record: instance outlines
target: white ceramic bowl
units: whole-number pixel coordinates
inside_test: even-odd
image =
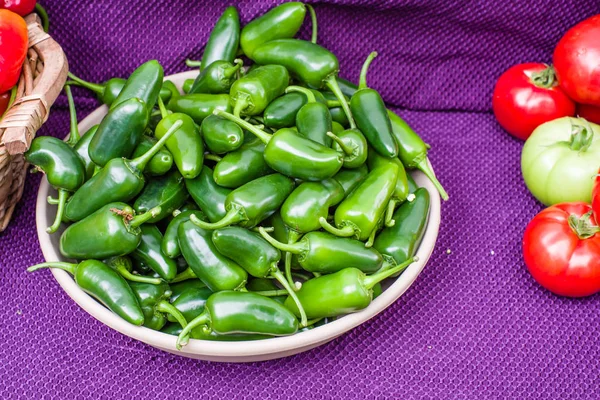
[[[251,345],[246,342],[218,342],[191,339],[188,345],[184,346],[181,351],[176,349],[176,337],[143,327],[134,326],[114,314],[80,289],[68,273],[58,269],[52,269],[52,273],[60,285],[75,302],[96,319],[123,334],[168,352],[196,359],[225,362],[250,362],[279,358],[299,353],[326,343],[375,316],[399,298],[414,282],[426,264],[435,246],[440,222],[440,197],[431,182],[421,172],[412,172],[415,181],[430,192],[431,202],[428,224],[421,244],[417,253],[419,261],[409,266],[399,278],[387,280],[384,285],[385,291],[365,309],[342,317],[328,324],[290,336],[253,341]],[[47,234],[45,229],[53,223],[56,207],[48,204],[46,200],[48,195],[57,195],[44,178],[39,189],[36,208],[36,220],[38,236],[43,254],[47,261],[65,261],[59,251],[59,238],[64,226],[54,235]],[[82,133],[100,121],[107,111],[107,106],[102,106],[93,112],[78,125]],[[195,78],[197,71],[190,71],[166,77],[180,87],[186,79]]]

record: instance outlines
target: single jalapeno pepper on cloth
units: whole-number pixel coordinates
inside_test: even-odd
[[[191,279],[180,282],[176,283],[170,283],[169,285],[172,292],[170,299],[171,303],[175,302],[183,293],[189,290],[192,290],[206,288],[206,286],[203,282],[198,279]]]
[[[388,115],[390,119],[392,128],[392,132],[399,146],[399,152],[398,157],[407,168],[412,169],[418,169],[422,171],[435,186],[443,200],[448,200],[448,194],[442,186],[431,169],[427,155],[428,147],[424,142],[412,129],[404,120],[388,109]]]
[[[310,272],[316,272],[326,274],[336,272],[349,267],[357,268],[365,273],[372,273],[377,271],[382,267],[384,260],[381,254],[373,248],[366,248],[362,242],[352,239],[338,237],[325,232],[310,232],[305,235],[297,243],[289,244],[278,242],[267,233],[261,226],[258,231],[269,243],[280,250],[299,255],[298,260],[301,267]]]
[[[82,219],[109,203],[117,201],[129,201],[139,194],[143,189],[145,182],[143,171],[152,158],[162,147],[171,135],[182,125],[178,120],[153,147],[140,157],[130,160],[119,158],[109,161],[106,166],[102,169],[75,192],[66,206],[65,215],[68,220],[77,221]]]
[[[234,64],[228,61],[220,60],[214,61],[205,68],[202,71],[194,81],[188,93],[191,94],[199,93],[212,94],[218,94],[229,93],[231,86],[235,80],[238,72],[243,65],[242,60],[236,59]]]
[[[228,94],[186,94],[171,100],[167,106],[167,109],[177,113],[182,113],[187,115],[193,119],[196,123],[200,125],[204,119],[212,114],[214,110],[218,109],[224,111],[231,112],[232,110],[230,103],[230,99]]]
[[[406,200],[412,201],[412,196],[409,197],[410,194],[407,176],[405,169],[401,161],[397,158],[387,158],[382,156],[372,149],[369,149],[369,158],[368,162],[370,171],[384,165],[392,163],[396,164],[398,167],[398,176],[396,182],[396,186],[387,208],[385,219],[385,226],[390,227],[394,225],[395,221],[393,218],[393,214],[396,206],[402,203]]]
[[[195,202],[206,215],[209,221],[216,222],[224,218],[227,212],[225,206],[226,198],[231,192],[231,190],[220,186],[216,184],[213,178],[213,172],[209,167],[204,166],[199,176],[193,179],[186,179],[185,184],[189,193]]]
[[[419,258],[414,257],[401,264],[377,273],[368,276],[356,268],[346,268],[340,271],[306,281],[296,293],[305,309],[307,315],[309,319],[340,316],[366,308],[371,303],[373,296],[373,289],[376,284],[393,275],[403,271]],[[299,312],[290,297],[285,301],[285,306],[298,316]]]
[[[283,66],[277,65],[262,65],[233,83],[230,90],[229,95],[230,103],[233,108],[233,112],[235,116],[246,115],[259,115],[263,113],[268,104],[278,97],[282,95],[289,83],[289,73]]]
[[[220,111],[215,111],[216,114],[237,123],[243,128],[252,133],[267,145],[263,155],[266,162],[272,169],[285,175],[303,180],[318,181],[331,177],[337,173],[343,164],[342,156],[334,150],[304,137],[292,129],[284,128],[271,135],[240,119],[231,114]]]
[[[221,60],[229,62],[233,62],[238,50],[240,38],[240,24],[238,10],[233,6],[227,7],[216,23],[205,46],[200,67],[201,72],[215,61]]]
[[[179,242],[182,254],[188,264],[191,271],[201,280],[206,284],[209,289],[215,292],[223,290],[237,290],[243,288],[247,280],[247,275],[246,271],[233,261],[223,255],[217,250],[212,241],[212,232],[202,229],[190,221],[186,221],[179,226],[178,233]]]
[[[191,214],[195,214],[198,218],[202,219],[206,218],[203,212],[199,210],[188,210],[183,212],[176,211],[172,214],[175,216],[168,225],[164,234],[161,245],[161,250],[166,256],[174,259],[181,255],[181,250],[179,246],[178,236],[178,229],[180,224],[186,221],[188,221]]]
[[[171,300],[171,304],[182,314],[186,321],[190,321],[195,318],[203,312],[206,301],[213,292],[205,286],[203,287],[195,287],[189,288],[180,294],[175,300]],[[171,315],[166,315],[169,322],[177,322],[177,320]],[[194,281],[200,282],[198,279]]]
[[[415,197],[413,201],[403,203],[392,216],[397,223],[392,227],[384,228],[376,237],[373,247],[383,254],[391,257],[395,260],[396,264],[400,264],[404,262],[414,255],[422,239],[424,233],[429,211],[430,199],[429,192],[424,188],[419,188],[414,193]]]
[[[139,66],[129,77],[117,97],[112,103],[110,107],[112,110],[121,103],[130,99],[137,98],[143,101],[150,112],[157,102],[162,86],[164,73],[163,68],[157,60],[150,60]]]
[[[370,171],[368,175],[336,209],[334,217],[336,227],[329,224],[325,218],[320,218],[321,226],[327,231],[335,235],[345,237],[353,237],[362,241],[368,240],[366,244],[367,248],[372,245],[376,231],[385,214],[386,209],[395,189],[398,172],[397,164],[390,163]]]
[[[254,138],[241,145],[239,149],[226,154],[215,166],[213,174],[214,181],[218,185],[223,187],[235,189],[253,180],[274,172],[267,164],[263,155],[265,149],[265,145],[260,139]]]
[[[76,259],[104,259],[115,256],[120,256],[129,254],[137,248],[141,240],[141,231],[139,227],[161,211],[157,208],[142,214],[136,216],[133,209],[128,204],[115,202],[107,204],[89,216],[69,226],[62,234],[60,240],[60,252],[66,257]]]
[[[161,207],[161,213],[147,223],[155,223],[170,215],[185,203],[189,196],[185,186],[184,179],[178,171],[174,170],[163,176],[151,180],[144,188],[133,204],[134,209],[138,213],[143,213],[155,207]]]
[[[381,97],[378,92],[367,87],[366,75],[369,67],[373,59],[377,56],[377,52],[372,52],[366,60],[361,70],[359,87],[357,92],[352,97],[350,103],[350,107],[358,127],[365,136],[370,145],[381,155],[387,157],[396,157],[398,154],[398,145],[394,137],[390,120],[388,116],[386,107]]]
[[[154,278],[137,274],[132,274],[133,267],[132,262],[130,258],[126,256],[116,256],[103,260],[104,263],[116,271],[124,278],[128,281],[135,282],[139,282],[157,285],[163,282],[158,278]]]
[[[271,174],[254,180],[234,190],[228,194],[225,203],[225,207],[227,214],[219,221],[212,223],[205,222],[192,215],[190,217],[190,221],[203,229],[212,230],[226,227],[230,225],[237,224],[246,228],[253,228],[267,218],[277,210],[293,190],[294,186],[294,181],[286,176],[279,174]]]
[[[161,176],[167,173],[173,167],[173,156],[168,150],[163,147],[154,155],[148,164],[145,173],[151,176]],[[139,157],[145,153],[156,144],[157,140],[155,138],[145,135],[143,135],[141,140],[135,149],[132,155],[133,158]]]
[[[349,129],[338,133],[338,135],[328,131],[327,134],[333,141],[333,148],[344,155],[343,167],[349,169],[357,168],[364,164],[368,156],[368,144],[363,134],[357,129]]]
[[[162,283],[158,285],[136,282],[131,282],[130,287],[138,299],[140,305],[144,316],[144,326],[155,330],[159,330],[163,328],[167,322],[167,316],[171,317],[175,323],[176,320],[183,328],[187,325],[187,320],[181,312],[168,301],[171,294],[168,284]]]
[[[87,132],[83,134],[78,142],[73,146],[73,150],[77,153],[81,160],[83,164],[85,172],[85,181],[89,180],[93,175],[96,167],[96,165],[91,159],[89,155],[89,147],[92,140],[99,126],[100,125],[93,125]]]
[[[331,92],[326,91],[321,93],[323,95],[330,112],[333,121],[338,123],[345,127],[349,127],[349,121],[345,113],[338,100],[336,96]]]
[[[145,104],[141,99],[133,98],[122,102],[110,110],[108,114],[103,118],[96,132],[93,137],[89,147],[89,155],[95,164],[103,167],[111,160],[115,158],[130,157],[142,138],[149,120],[149,114]]]
[[[212,294],[206,302],[204,312],[189,323],[180,334],[177,341],[178,350],[188,342],[190,333],[194,328],[203,327],[202,330],[207,334],[213,331],[221,335],[238,333],[251,334],[260,334],[274,336],[282,336],[294,334],[298,329],[298,320],[287,308],[271,299],[252,292],[240,292],[227,290]]]
[[[344,191],[344,199],[365,179],[369,172],[366,164],[364,164],[358,168],[352,169],[343,169],[338,172],[333,178],[335,180],[343,187]]]
[[[231,152],[236,150],[244,143],[244,134],[242,128],[234,122],[224,119],[215,115],[211,115],[202,122],[201,129],[204,140],[208,149],[215,154],[222,154]]]
[[[77,264],[62,262],[51,262],[39,264],[28,268],[28,272],[32,272],[42,268],[58,268],[64,270],[73,275],[76,283],[80,288],[100,302],[113,312],[128,322],[132,324],[140,326],[144,323],[144,315],[137,299],[131,288],[122,276],[105,264],[100,261],[94,260],[87,260]]]
[[[78,189],[83,185],[85,178],[85,172],[83,163],[75,151],[66,143],[56,138],[48,136],[40,136],[33,140],[29,149],[24,155],[26,161],[34,166],[45,174],[51,186],[58,190],[58,200],[48,199],[51,204],[57,204],[58,208],[54,222],[51,226],[47,228],[47,233],[53,233],[57,231],[63,218],[65,209],[65,205],[70,194]]]
[[[137,248],[131,253],[131,257],[143,263],[153,271],[159,275],[164,281],[171,281],[177,274],[177,265],[175,261],[164,254],[161,249],[161,245],[163,240],[163,236],[157,227],[151,224],[145,224],[140,226],[141,234],[141,240]]]
[[[252,58],[255,49],[262,44],[276,39],[291,38],[297,34],[304,20],[306,13],[306,6],[300,2],[288,2],[273,8],[266,13],[251,21],[242,29],[240,40],[240,46],[243,52],[247,57]]]
[[[327,134],[332,132],[332,122],[331,115],[327,106],[321,103],[317,102],[313,92],[305,88],[297,86],[290,86],[286,89],[286,93],[297,92],[304,94],[308,100],[307,104],[301,107],[296,116],[296,126],[300,134],[307,138],[324,145],[330,148],[332,141]]]

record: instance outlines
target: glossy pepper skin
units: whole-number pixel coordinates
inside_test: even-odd
[[[6,92],[16,85],[19,79],[22,66],[27,54],[28,46],[28,31],[27,26],[23,18],[16,13],[6,9],[0,9],[0,41],[4,44],[0,50],[0,93]]]
[[[287,93],[296,91],[302,93],[307,97],[308,101],[298,112],[296,116],[296,126],[300,134],[309,139],[328,147],[331,146],[332,140],[327,134],[332,131],[332,119],[329,110],[325,104],[317,102],[313,93],[308,89],[297,86],[289,86],[286,90]]]
[[[216,61],[222,60],[231,63],[233,62],[239,47],[240,35],[240,24],[238,10],[233,6],[227,7],[215,25],[205,46],[200,67],[201,72]]]
[[[361,71],[359,87],[357,91],[352,97],[350,103],[351,110],[358,128],[365,136],[370,145],[381,155],[387,157],[396,157],[398,154],[398,145],[394,137],[390,120],[388,116],[386,106],[378,92],[367,87],[366,77],[368,69],[373,59],[377,56],[377,52],[372,52],[366,60]]]
[[[133,98],[122,102],[114,107],[109,112],[102,120],[96,132],[93,137],[89,147],[89,156],[95,164],[103,167],[111,160],[115,158],[130,157],[142,138],[149,120],[149,114],[145,104],[141,99]]]
[[[215,166],[213,174],[214,181],[217,185],[228,188],[234,189],[262,176],[272,173],[274,172],[267,164],[263,155],[265,148],[265,144],[259,139],[255,138],[250,140],[243,144],[240,148],[225,155]]]
[[[186,179],[185,184],[188,191],[194,201],[206,215],[209,221],[216,222],[224,218],[227,212],[225,206],[226,199],[231,192],[231,190],[220,186],[216,184],[213,178],[213,172],[209,167],[204,166],[199,176],[193,179]]]
[[[206,218],[203,212],[199,210],[188,210],[174,213],[175,217],[169,222],[162,239],[161,248],[162,253],[168,257],[173,259],[179,257],[181,254],[178,238],[178,229],[182,222],[188,221],[191,214],[195,214],[198,218],[202,219]]]
[[[258,115],[262,113],[271,101],[283,94],[289,83],[289,73],[283,66],[277,65],[261,65],[233,83],[229,92],[230,100],[234,115],[238,116],[243,115]]]
[[[242,288],[245,284],[247,279],[247,275],[246,271],[234,262],[226,257],[220,254],[212,242],[212,232],[203,229],[197,226],[190,221],[186,221],[181,224],[178,229],[178,234],[179,242],[182,253],[190,268],[198,278],[204,282],[211,291],[215,292],[226,290],[234,290]]]
[[[304,94],[296,92],[290,92],[279,97],[271,102],[264,111],[263,115],[264,125],[270,128],[279,129],[293,127],[296,123],[296,116],[298,112],[308,101]]]
[[[205,286],[203,287],[192,287],[185,290],[174,300],[171,303],[184,317],[188,322],[195,318],[203,312],[206,301],[213,293],[213,292]],[[167,319],[171,322],[176,322],[176,319],[172,316],[168,314]]]
[[[204,160],[204,144],[199,131],[191,117],[182,113],[174,113],[169,115],[165,115],[158,124],[155,130],[155,134],[158,139],[162,138],[177,122],[181,122],[181,126],[177,130],[166,142],[165,146],[173,156],[174,162],[182,176],[187,179],[192,179],[198,176],[201,172]]]
[[[250,292],[222,291],[210,296],[206,302],[204,312],[189,323],[178,338],[177,345],[179,349],[188,342],[190,332],[194,329],[203,326],[202,330],[207,334],[213,331],[222,335],[239,333],[248,334],[260,334],[272,336],[282,336],[294,334],[298,329],[298,322],[295,316],[284,306],[269,298]]]
[[[110,257],[126,255],[134,251],[140,243],[141,235],[140,225],[153,217],[151,216],[159,210],[155,210],[136,216],[133,208],[124,203],[115,202],[107,204],[89,216],[69,226],[62,234],[60,240],[60,251],[63,256],[74,259],[105,259]]]
[[[199,289],[206,288],[206,286],[203,282],[198,279],[191,279],[183,281],[176,283],[170,283],[170,288],[172,292],[170,299],[172,303],[178,299],[182,294],[188,290],[193,289]]]
[[[404,167],[401,161],[397,158],[388,158],[380,156],[377,152],[371,149],[369,152],[369,169],[373,170],[374,169],[387,164],[392,163],[398,165],[398,176],[396,182],[396,186],[387,208],[385,220],[385,225],[389,227],[394,225],[394,220],[392,215],[395,209],[396,205],[403,203],[409,197],[409,188],[407,175]]]
[[[161,212],[154,218],[148,221],[148,223],[155,223],[169,216],[183,205],[189,196],[185,186],[185,180],[178,171],[174,170],[163,176],[151,180],[144,188],[135,201],[133,205],[134,210],[138,213],[143,213],[157,207],[161,207]]]
[[[392,216],[396,222],[394,226],[383,229],[376,238],[373,247],[383,254],[390,256],[394,259],[397,264],[401,264],[414,255],[422,239],[425,229],[429,211],[430,201],[430,196],[428,191],[424,188],[419,188],[414,193],[415,197],[412,202],[406,202],[399,207]]]
[[[190,221],[204,229],[219,229],[234,224],[247,228],[253,228],[267,218],[277,210],[293,190],[294,186],[294,181],[280,174],[271,174],[254,180],[234,190],[226,196],[225,207],[227,213],[221,220],[214,223],[207,223],[199,219],[194,216],[190,216]]]
[[[290,2],[279,5],[270,10],[266,13],[251,21],[242,29],[240,40],[240,45],[244,54],[250,58],[252,58],[255,49],[262,44],[276,39],[291,38],[295,36],[299,30],[304,20],[306,13],[306,6],[300,2]]]
[[[322,227],[332,234],[340,236],[351,236],[361,241],[369,240],[365,246],[371,246],[376,230],[383,218],[387,207],[395,189],[398,172],[398,166],[392,163],[372,170],[367,176],[341,204],[336,209],[334,219],[337,228],[332,227],[324,218],[320,219]]]
[[[207,147],[212,153],[219,154],[229,153],[238,149],[244,143],[244,134],[242,129],[236,123],[219,117],[215,115],[211,115],[202,122],[201,129],[203,137]]]
[[[167,173],[173,165],[173,156],[167,149],[161,148],[152,158],[148,164],[145,173],[151,176],[161,176]],[[155,145],[157,141],[155,138],[143,135],[141,140],[133,152],[132,157],[135,158],[142,155]]]
[[[210,116],[215,109],[231,112],[232,108],[230,104],[230,99],[228,94],[187,94],[170,100],[166,108],[176,113],[182,113],[187,115],[193,119],[196,124],[200,125],[206,117]]]
[[[266,162],[272,169],[285,175],[303,180],[318,181],[331,177],[337,173],[343,164],[342,155],[332,149],[304,137],[291,128],[284,128],[271,135],[240,119],[229,113],[217,111],[218,115],[233,121],[256,136],[267,145],[263,155]]]
[[[77,153],[81,160],[83,164],[85,172],[85,181],[89,180],[93,175],[96,167],[95,163],[92,161],[89,155],[89,147],[92,140],[99,126],[100,125],[94,125],[85,133],[83,135],[77,143],[73,146],[73,150]]]
[[[208,65],[207,67],[202,69],[202,71],[195,80],[188,93],[189,94],[201,93],[210,94],[223,94],[229,93],[231,86],[236,79],[236,75],[242,66],[243,64],[241,60],[236,60],[235,64],[222,60],[217,60]]]
[[[164,281],[171,281],[177,274],[177,265],[175,261],[168,257],[162,252],[161,247],[163,236],[160,231],[155,225],[149,224],[145,224],[140,227],[141,233],[141,239],[137,248],[131,253],[131,257],[143,263],[153,271],[159,275]]]
[[[335,180],[341,185],[344,191],[344,199],[364,180],[364,178],[368,175],[369,171],[366,164],[364,164],[358,168],[352,169],[343,169],[338,172],[333,178]]]
[[[116,314],[128,322],[132,324],[140,326],[144,323],[144,315],[137,299],[127,282],[115,271],[100,261],[94,260],[87,260],[77,264],[59,262],[38,264],[27,269],[30,272],[46,267],[62,269],[72,274],[77,285],[87,293],[95,298]]]
[[[172,305],[168,302],[171,292],[169,285],[164,282],[158,285],[154,285],[146,283],[133,282],[129,285],[138,299],[144,315],[144,326],[155,330],[159,330],[163,328],[167,322],[167,314],[182,326],[187,325],[186,318]]]
[[[164,74],[163,67],[159,64],[157,60],[150,60],[139,66],[129,77],[115,100],[111,104],[110,109],[113,109],[121,103],[130,99],[137,98],[144,102],[149,112],[155,106],[163,83],[163,78]]]
[[[328,105],[332,120],[340,124],[345,127],[349,127],[349,121],[341,105],[332,106],[328,104],[340,103],[337,99],[336,95],[331,92],[326,91],[322,93]],[[349,98],[346,100],[349,101]]]

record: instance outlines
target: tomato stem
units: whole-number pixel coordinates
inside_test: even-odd
[[[592,211],[590,211],[582,216],[581,218],[574,214],[571,214],[568,219],[569,225],[578,238],[582,240],[588,239],[600,232],[600,226],[592,225],[591,221]]]
[[[550,88],[554,86],[556,82],[556,77],[554,68],[551,66],[547,66],[547,68],[539,72],[532,74],[531,81],[535,86],[542,88]]]
[[[593,140],[594,132],[591,126],[587,120],[580,118],[580,120],[584,121],[586,126],[583,125],[583,124],[571,122],[571,130],[572,134],[571,139],[569,143],[571,150],[581,152],[586,152],[591,145]]]

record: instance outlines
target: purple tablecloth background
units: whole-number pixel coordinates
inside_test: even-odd
[[[502,71],[514,63],[530,61],[551,62],[552,47],[569,26],[600,11],[597,0],[463,1],[416,0],[364,1],[320,1],[314,5],[319,17],[319,42],[339,55],[342,76],[356,81],[362,61],[372,49],[380,54],[370,69],[369,84],[378,90],[433,147],[429,157],[452,199],[443,204],[441,229],[435,252],[421,276],[400,300],[377,317],[325,346],[290,358],[255,364],[219,364],[190,360],[167,354],[125,337],[94,320],[64,294],[49,272],[26,274],[25,267],[43,261],[35,231],[35,200],[40,176],[29,176],[22,202],[9,229],[0,236],[0,290],[2,294],[0,342],[0,391],[2,398],[95,399],[273,398],[536,399],[599,399],[600,340],[598,296],[580,300],[558,298],[539,288],[528,274],[522,261],[520,242],[526,224],[541,208],[523,186],[519,166],[521,143],[500,130],[489,110],[493,83]],[[158,58],[169,74],[185,70],[184,58],[198,58],[212,26],[228,2],[110,0],[44,1],[51,16],[51,33],[63,46],[74,74],[95,81],[126,75],[145,59]],[[61,95],[41,133],[62,137],[69,131],[66,101]],[[267,10],[272,0],[238,2],[243,22]],[[78,90],[76,100],[82,118],[97,105],[90,94]]]

